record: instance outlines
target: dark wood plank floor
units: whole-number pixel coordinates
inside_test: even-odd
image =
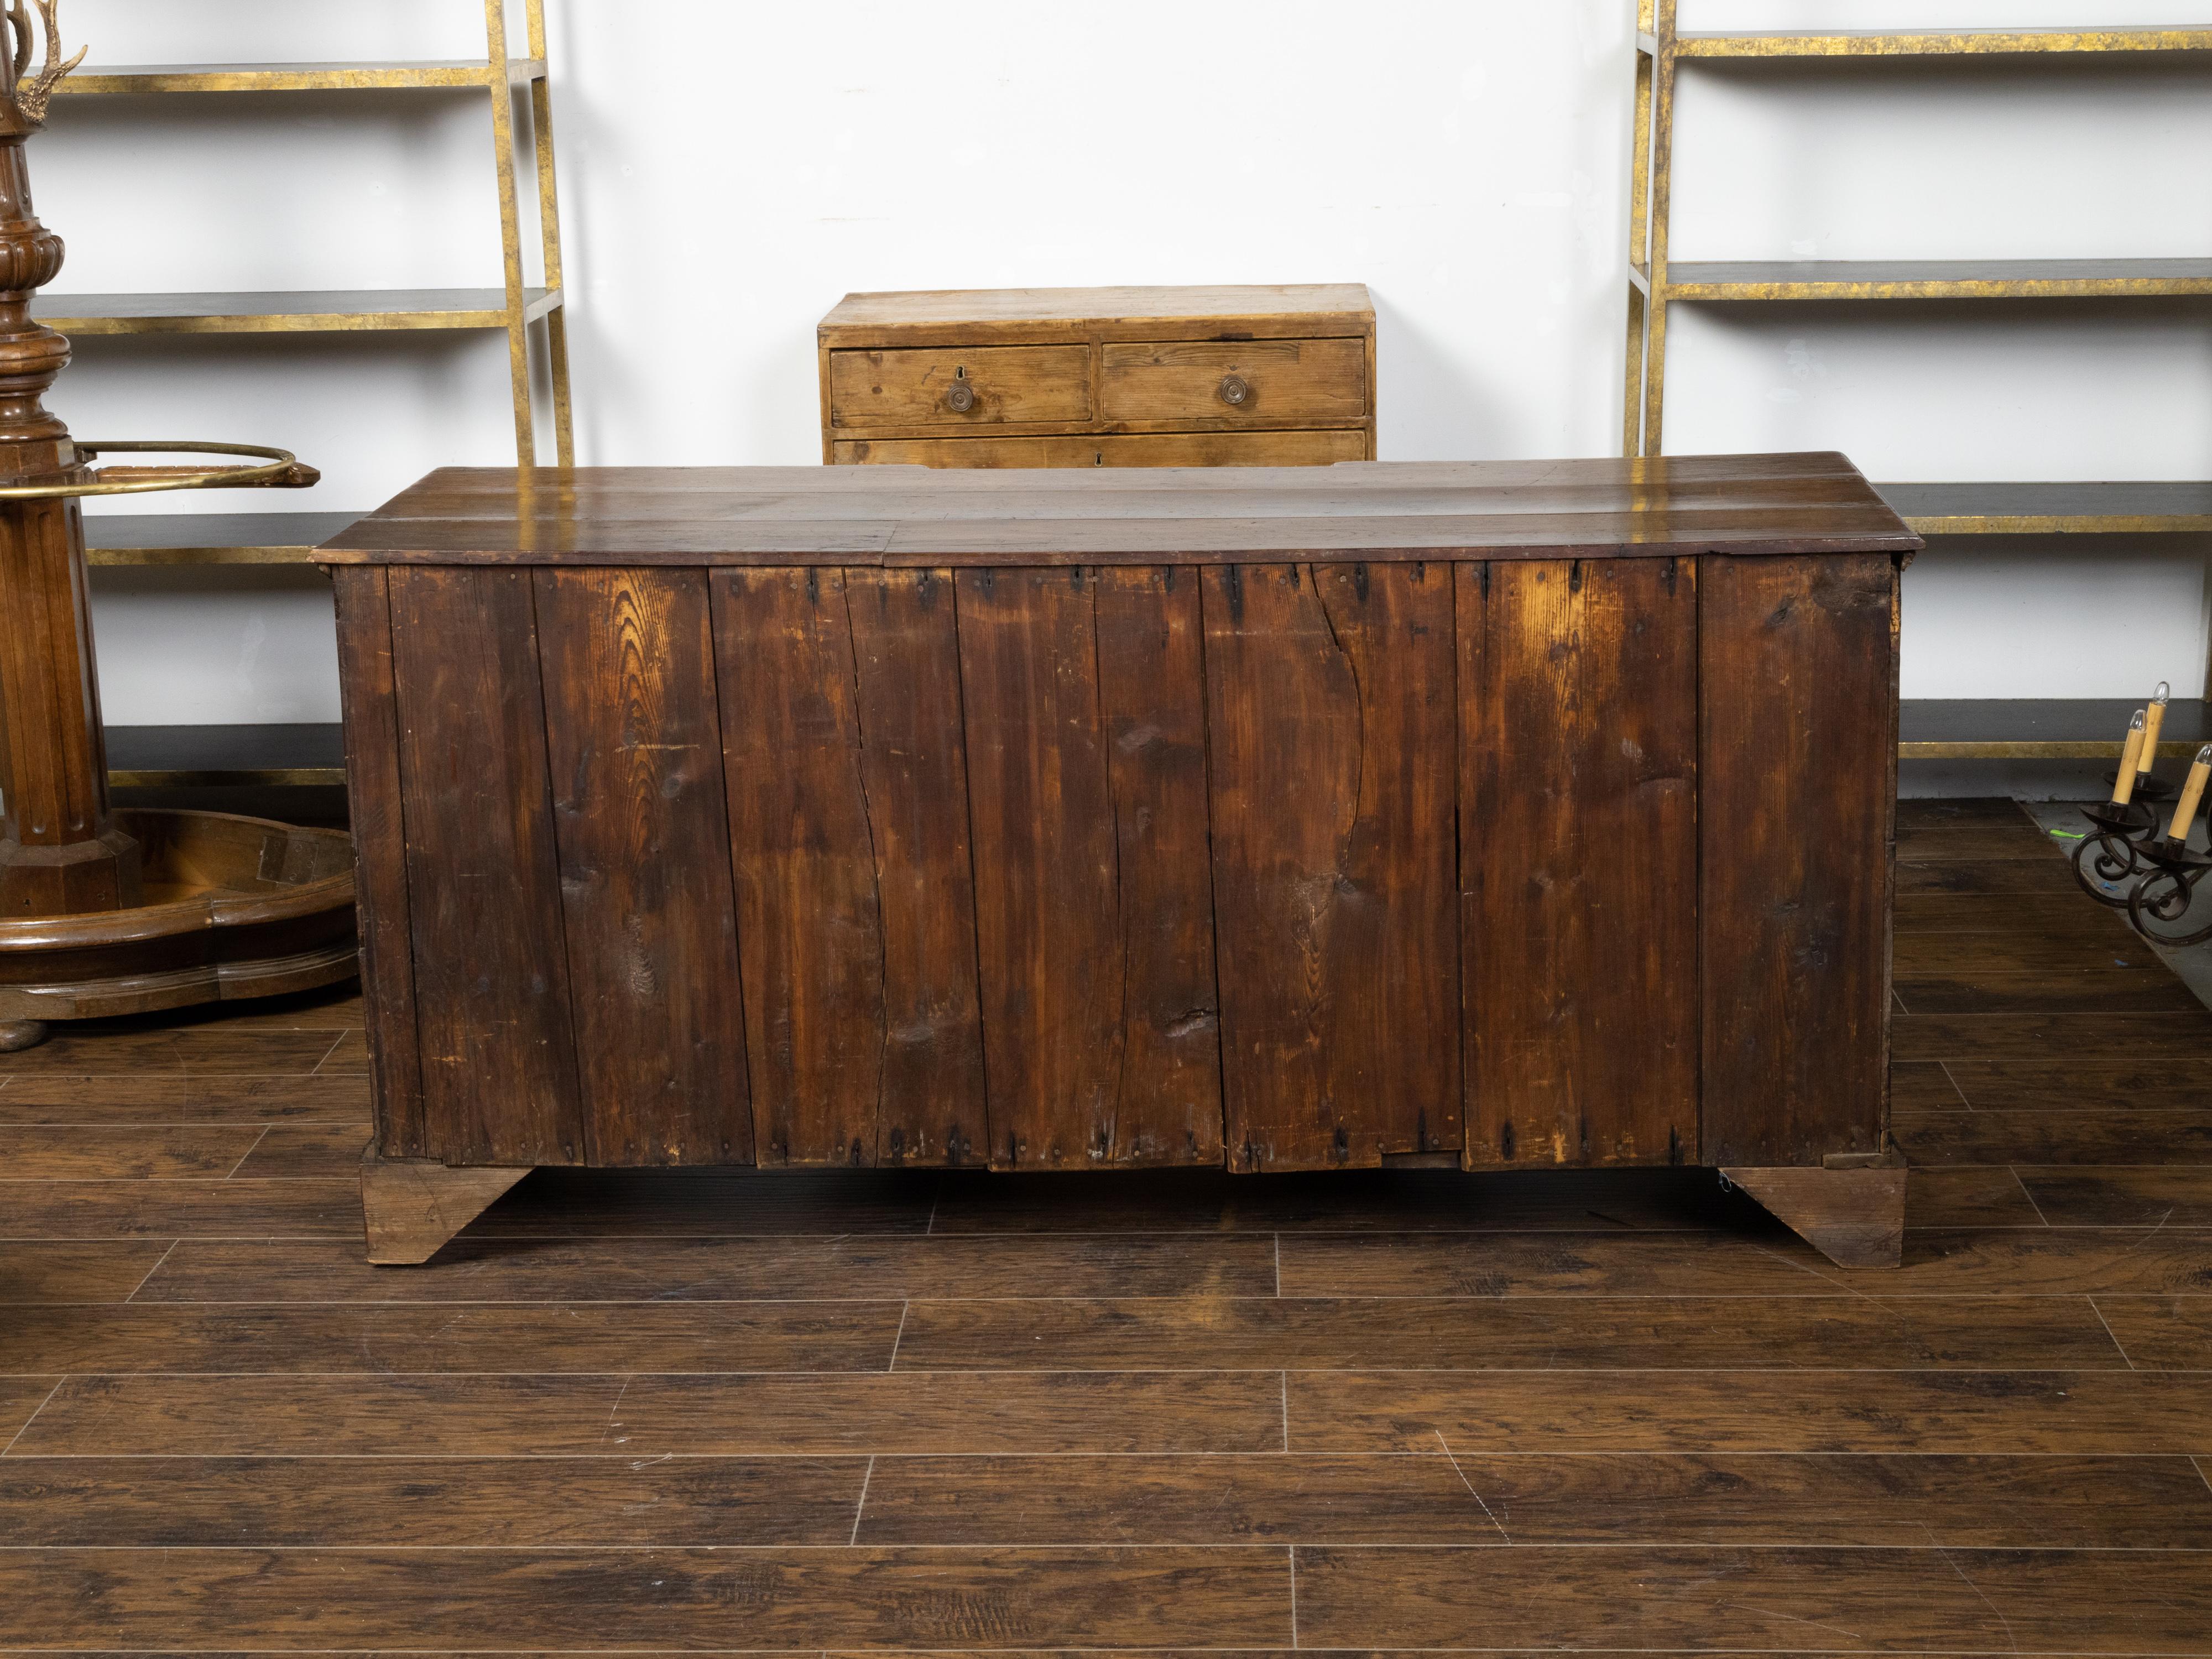
[[[532,1176],[425,1272],[363,1267],[355,1170],[368,1109],[358,1002],[344,996],[76,1030],[0,1068],[0,1650],[1529,1650],[2212,1655],[2212,1016],[2110,915],[2070,891],[2051,844],[2008,803],[1907,808],[1897,948],[1897,1133],[1916,1168],[1906,1267],[1889,1275],[1836,1270],[1705,1174],[986,1176],[860,1172]]]

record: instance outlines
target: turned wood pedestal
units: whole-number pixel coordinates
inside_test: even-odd
[[[533,1165],[903,1165],[1053,1170],[1222,1164],[1243,1173],[1445,1164],[1470,1170],[1715,1165],[1842,1263],[1897,1261],[1905,1177],[1886,1136],[1899,566],[1919,543],[1838,455],[1295,469],[968,473],[890,468],[440,471],[332,542],[378,1123],[363,1185],[372,1260],[419,1262]]]

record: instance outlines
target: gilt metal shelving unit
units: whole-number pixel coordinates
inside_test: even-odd
[[[510,57],[507,0],[484,0],[487,54],[480,60],[109,66],[84,70],[59,83],[58,96],[483,89],[490,101],[504,278],[502,288],[42,295],[33,315],[68,336],[173,335],[504,331],[507,342],[516,449],[520,465],[537,464],[538,415],[532,326],[542,323],[553,436],[559,465],[573,465],[573,430],[544,0],[523,0],[527,56]],[[311,548],[359,514],[285,514],[102,517],[87,524],[94,565],[306,564]],[[542,286],[526,283],[514,111],[515,94],[526,91],[530,101],[532,164],[544,275]]]
[[[490,102],[504,284],[496,288],[42,295],[32,314],[68,336],[396,333],[422,331],[504,331],[507,342],[516,452],[520,465],[537,464],[538,415],[532,327],[542,323],[551,428],[558,465],[574,465],[573,425],[544,0],[522,0],[527,55],[511,56],[507,0],[484,0],[486,54],[479,60],[98,66],[64,79],[56,93],[69,96],[483,90]],[[111,784],[118,787],[325,787],[343,782],[337,726],[110,728]],[[353,522],[358,512],[96,515],[87,519],[88,562],[95,567],[308,565],[313,548]],[[543,284],[527,283],[515,112],[517,93],[529,96],[531,176],[536,195]]]
[[[1844,60],[1879,65],[1912,59],[2054,57],[2124,61],[2212,51],[2212,27],[1685,33],[1676,29],[1677,0],[1638,0],[1632,142],[1623,453],[1632,457],[1662,453],[1668,312],[1674,303],[2100,299],[2212,296],[2212,258],[1671,262],[1668,250],[1676,68],[1685,60]],[[1910,525],[1924,535],[2115,534],[2199,536],[2212,532],[2212,482],[2079,483],[1986,482],[1876,485]],[[2093,737],[2082,723],[2109,715],[2098,700],[1908,703],[1902,757],[1927,759],[2103,757],[2116,741],[2100,726]],[[2165,754],[2191,752],[2179,742],[2160,744]]]

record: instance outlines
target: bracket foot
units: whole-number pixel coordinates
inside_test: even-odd
[[[530,1171],[528,1168],[451,1167],[431,1160],[383,1160],[372,1147],[363,1158],[362,1195],[368,1261],[376,1265],[422,1265]]]
[[[1722,1173],[1800,1236],[1841,1267],[1894,1268],[1901,1265],[1907,1172],[1901,1157],[1893,1153],[1878,1161],[1856,1162],[1847,1167],[1723,1167]]]

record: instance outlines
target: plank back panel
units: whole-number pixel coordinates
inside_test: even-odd
[[[1084,1168],[1107,1161],[1113,1153],[1115,1109],[1122,1074],[1125,984],[1114,805],[1098,668],[1094,571],[1070,568],[961,571],[956,581],[976,879],[976,907],[990,1125],[990,1162],[994,1168]]]
[[[1462,745],[1461,861],[1468,1118],[1465,1165],[1672,1164],[1694,1155],[1698,1073],[1696,786],[1698,677],[1695,565],[1656,559],[1474,563],[1458,568]]]
[[[853,568],[844,573],[855,658],[863,795],[876,871],[884,1011],[877,1156],[882,1164],[968,1164],[986,1157],[988,1139],[975,938],[975,897],[955,599],[950,571]]]
[[[333,568],[349,817],[354,854],[367,1037],[378,1151],[386,1158],[422,1158],[427,1151],[410,934],[411,925],[401,799],[400,753],[387,579],[382,568]]]
[[[580,1162],[584,1154],[530,571],[426,568],[389,572],[400,757],[427,1154],[451,1164],[551,1164]]]
[[[1103,571],[1096,590],[1096,640],[1117,848],[1118,899],[1125,988],[1123,1067],[1119,1083],[1112,1155],[1120,1164],[1220,1164],[1223,1158],[1223,1109],[1209,833],[1200,598],[1197,570],[1166,567]]]
[[[872,1164],[878,1143],[878,1095],[884,1038],[883,933],[856,711],[856,672],[842,571],[820,567],[714,571],[710,585],[756,1153],[760,1164]]]
[[[1456,720],[1452,580],[1448,565],[1209,567],[1204,592],[1213,854],[1229,1154],[1232,1166],[1250,1170],[1376,1164],[1385,1152],[1458,1149],[1462,1121],[1455,858]]]
[[[702,571],[540,568],[534,574],[562,894],[586,1148],[595,1166],[750,1163],[752,1139],[707,577]]]
[[[1877,1152],[1885,1133],[1895,777],[1897,571],[1887,554],[1821,558],[1706,556],[1700,574],[1700,878],[1704,1073],[1701,1162],[1713,1164],[1818,1164],[1826,1153]]]

